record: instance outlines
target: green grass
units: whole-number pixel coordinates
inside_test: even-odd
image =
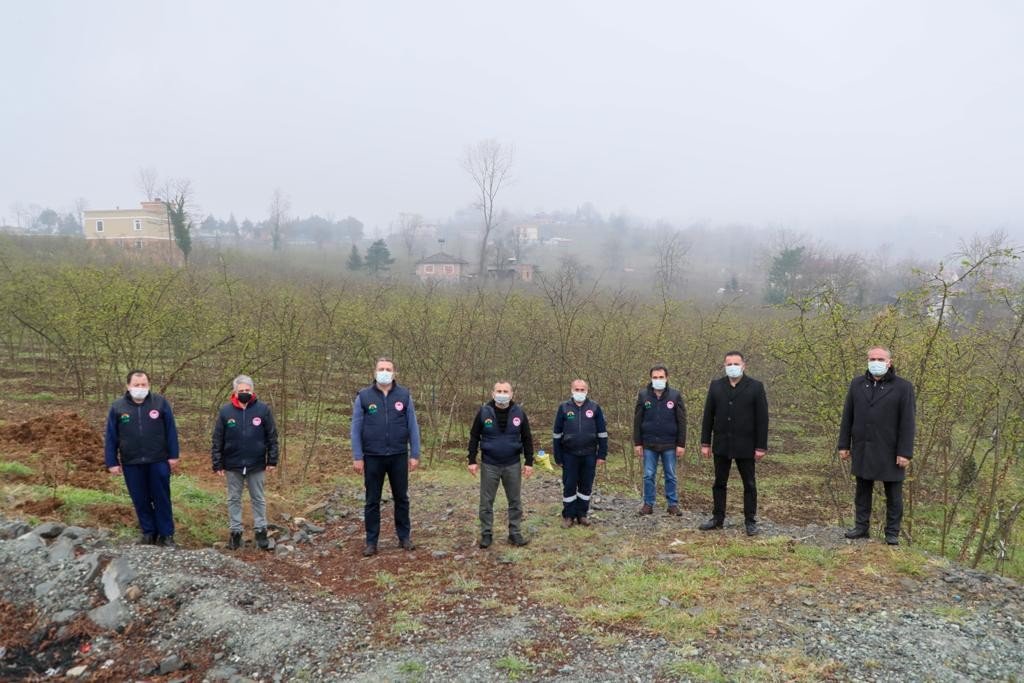
[[[507,677],[511,680],[517,680],[524,676],[528,675],[534,667],[528,662],[511,655],[507,655],[500,658],[494,662],[494,667],[499,670],[504,672]]]
[[[0,474],[12,478],[27,478],[34,474],[34,470],[28,466],[16,461],[10,461],[8,462],[0,462]]]
[[[424,630],[425,626],[418,620],[411,616],[408,612],[402,611],[394,612],[393,619],[394,619],[391,628],[391,633],[395,635],[401,635],[418,632]]]
[[[397,584],[397,578],[392,574],[385,571],[377,571],[374,577],[375,584],[379,587],[389,591],[395,588]]]
[[[464,577],[460,573],[456,573],[451,578],[450,586],[454,589],[463,592],[472,592],[482,585],[480,581],[475,579]]]
[[[700,661],[676,661],[666,664],[661,670],[667,676],[677,679],[712,682],[717,683],[725,683],[728,679],[716,663]]]

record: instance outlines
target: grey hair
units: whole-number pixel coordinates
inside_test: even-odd
[[[877,349],[884,351],[887,357],[891,360],[892,356],[891,350],[887,347],[882,345],[874,345],[868,348],[868,355],[870,355],[870,352]]]
[[[239,374],[232,382],[232,386],[233,390],[237,391],[238,386],[241,384],[248,384],[254,391],[255,387],[254,382],[250,376],[242,374]]]

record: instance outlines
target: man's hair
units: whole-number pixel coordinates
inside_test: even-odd
[[[578,382],[581,382],[585,384],[588,390],[589,390],[589,382],[586,380],[582,378],[576,378],[572,380],[570,384],[571,389],[572,385]]]
[[[397,371],[397,366],[391,357],[385,356],[380,356],[375,359],[374,366],[376,370],[377,365],[382,362],[386,362],[391,364],[394,370]]]
[[[499,380],[495,382],[492,388],[492,392],[496,386],[500,384],[505,384],[509,385],[510,390],[512,390],[512,383],[508,380],[506,380],[502,379],[504,380]]]
[[[880,345],[874,345],[868,348],[868,356],[874,350],[879,349],[885,352],[886,356],[891,360],[892,356],[890,349],[884,346]]]
[[[151,380],[147,372],[141,369],[132,369],[127,373],[126,380],[126,385],[131,383],[132,377],[136,375],[141,375],[145,376],[148,382]]]
[[[250,386],[253,391],[255,389],[255,385],[251,377],[247,375],[241,374],[233,379],[232,386],[233,390],[237,391],[239,384],[246,384]]]
[[[670,374],[666,365],[662,363],[656,363],[650,368],[649,373],[649,377],[655,370],[660,370],[665,372],[666,377]]]
[[[725,355],[723,359],[732,356],[737,356],[741,358],[741,361],[745,362],[745,357],[740,351],[736,350],[731,350],[733,351],[728,351]]]

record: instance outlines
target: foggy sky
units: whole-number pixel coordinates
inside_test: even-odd
[[[1002,227],[1023,237],[1024,4],[1015,2],[520,2],[503,4],[459,2],[24,2],[1,0],[0,74],[5,92],[0,109],[0,216],[12,223],[14,201],[66,209],[80,196],[94,208],[134,206],[140,198],[135,175],[142,165],[191,180],[205,213],[264,219],[274,187],[290,196],[294,214],[355,215],[373,233],[404,211],[442,220],[472,201],[472,187],[458,161],[465,145],[490,137],[515,145],[514,181],[498,202],[508,210],[570,209],[590,200],[601,210],[675,221],[783,226],[820,234],[857,225],[882,230],[939,225],[966,232]]]

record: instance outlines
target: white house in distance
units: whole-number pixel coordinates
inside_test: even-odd
[[[161,200],[143,201],[139,208],[127,209],[89,210],[84,212],[83,229],[84,235],[90,244],[108,244],[128,250],[151,252],[148,256],[165,255],[172,259],[177,259],[176,249],[166,206]]]
[[[443,252],[438,252],[417,262],[415,269],[416,275],[423,281],[433,281],[458,282],[464,275],[464,268],[469,264],[465,260]]]

